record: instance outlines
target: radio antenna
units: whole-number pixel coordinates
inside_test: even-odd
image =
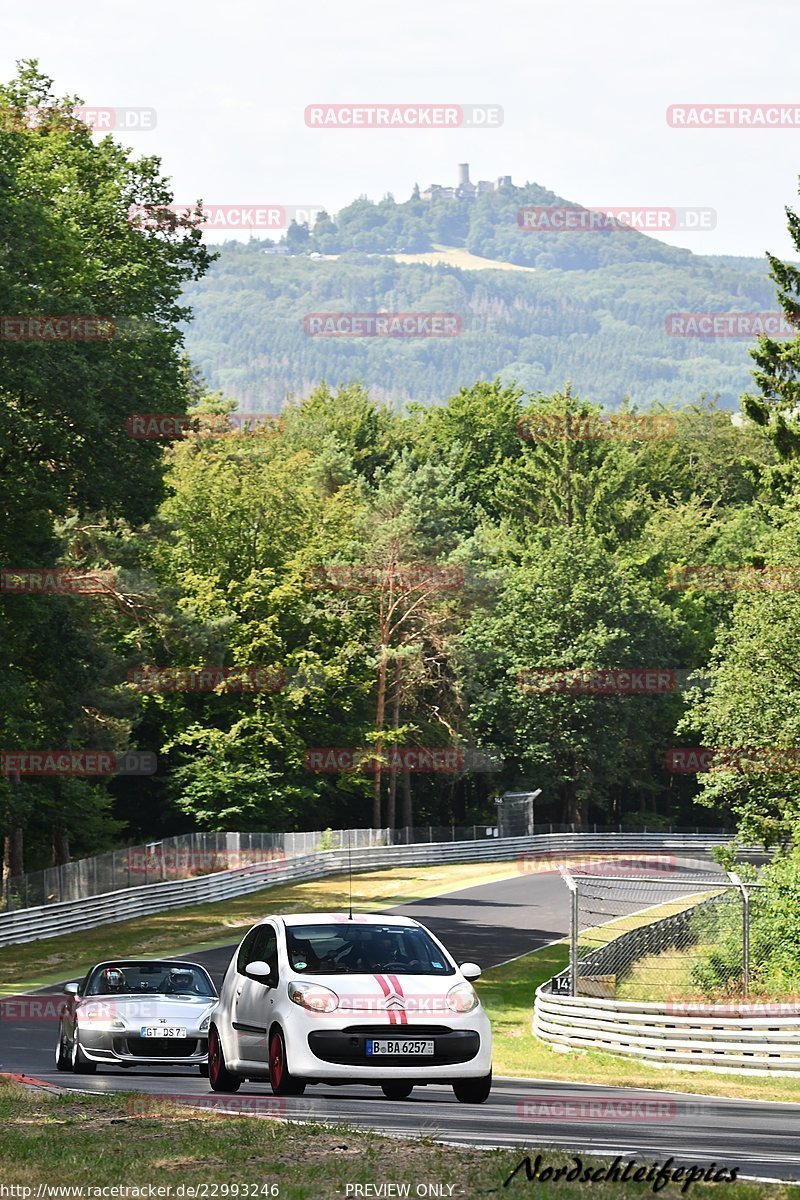
[[[349,919],[353,921],[352,904],[352,875],[351,852],[351,830],[348,828],[347,833],[348,861],[349,893]]]

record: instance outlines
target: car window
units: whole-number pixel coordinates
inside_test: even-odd
[[[160,961],[139,961],[121,960],[100,965],[93,970],[80,994],[89,996],[158,994],[162,995],[211,997],[216,995],[213,985],[204,970],[191,963]]]
[[[263,961],[267,962],[274,976],[278,976],[278,962],[277,935],[275,929],[272,925],[266,924],[257,927],[250,932],[241,947],[237,959],[237,970],[241,975],[249,963],[257,961]]]
[[[240,946],[237,957],[236,969],[239,974],[243,974],[246,966],[251,961],[255,961],[256,956],[251,953],[253,945],[259,933],[261,927],[257,926],[248,933]]]
[[[329,974],[390,972],[399,974],[452,975],[456,972],[426,930],[410,926],[348,924],[344,923],[335,925],[286,926],[287,947],[290,966],[298,973]]]

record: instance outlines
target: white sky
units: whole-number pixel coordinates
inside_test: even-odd
[[[800,8],[794,0],[677,0],[657,6],[642,0],[595,1],[478,0],[310,0],[297,4],[250,0],[82,4],[45,0],[22,6],[7,0],[0,14],[0,77],[9,79],[19,57],[37,57],[60,93],[79,93],[89,106],[149,106],[157,109],[157,128],[124,138],[138,153],[160,155],[179,202],[202,197],[208,204],[323,205],[333,212],[358,195],[407,197],[414,182],[454,183],[458,161],[469,161],[473,180],[510,174],[514,182],[535,181],[580,204],[710,206],[718,212],[715,231],[664,237],[701,253],[794,255],[785,228],[784,205],[796,203],[800,156],[800,129],[679,131],[666,126],[666,107],[678,102],[800,102],[797,60]],[[504,124],[493,130],[315,130],[304,127],[305,105],[318,101],[492,103],[504,107]]]

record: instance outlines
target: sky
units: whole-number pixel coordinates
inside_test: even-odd
[[[458,162],[470,162],[472,180],[510,175],[515,183],[536,182],[583,206],[712,208],[715,228],[662,234],[664,240],[706,254],[797,256],[787,236],[784,207],[796,203],[800,165],[800,86],[796,65],[800,12],[796,0],[675,0],[663,7],[633,0],[603,6],[594,0],[503,0],[490,4],[469,0],[405,0],[401,5],[379,0],[306,0],[296,5],[253,0],[195,0],[191,5],[107,0],[101,5],[67,5],[61,0],[14,6],[8,0],[0,10],[0,79],[12,77],[19,58],[37,58],[60,94],[78,94],[90,106],[155,109],[155,128],[128,132],[120,138],[137,153],[159,156],[180,203],[202,198],[207,204],[318,207],[334,212],[358,196],[407,198],[414,183],[455,183]],[[310,129],[304,115],[308,104],[489,104],[503,108],[502,123],[490,128]],[[682,104],[797,104],[798,124],[779,128],[673,128],[666,122],[669,105]]]

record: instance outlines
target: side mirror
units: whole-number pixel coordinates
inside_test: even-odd
[[[265,961],[257,960],[248,964],[245,969],[246,975],[254,980],[263,984],[269,984],[271,979],[271,970],[269,965]]]
[[[73,981],[65,984],[63,991],[67,995],[74,997],[77,996],[79,987],[79,982]]]
[[[471,982],[476,980],[483,974],[481,969],[476,963],[468,962],[460,965],[460,970],[465,979]]]

